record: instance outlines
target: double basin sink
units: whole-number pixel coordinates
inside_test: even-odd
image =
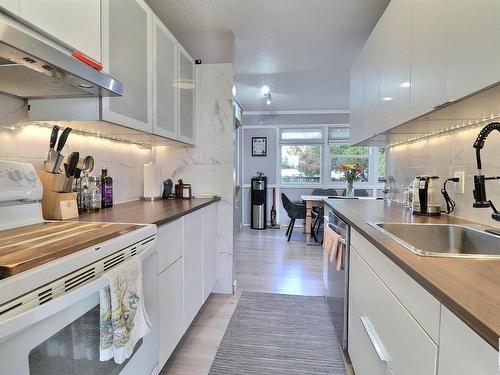
[[[472,258],[496,258],[500,259],[500,231],[490,228],[478,226],[473,228],[467,226],[452,224],[428,224],[406,223],[368,223],[373,227],[404,247],[416,254],[422,256],[447,257]]]

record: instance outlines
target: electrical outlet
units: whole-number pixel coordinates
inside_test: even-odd
[[[459,182],[454,183],[455,188],[454,191],[457,194],[464,194],[465,184],[465,172],[455,172],[454,176],[455,178],[459,178]]]

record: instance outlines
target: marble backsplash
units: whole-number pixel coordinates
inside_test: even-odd
[[[414,177],[421,174],[436,175],[441,177],[441,185],[448,177],[454,177],[454,172],[465,172],[465,190],[464,194],[455,193],[453,183],[448,183],[448,190],[451,196],[456,202],[455,215],[475,221],[494,226],[500,226],[500,223],[491,219],[491,209],[481,209],[473,208],[473,177],[476,173],[475,151],[472,146],[480,130],[486,123],[480,126],[433,138],[389,148],[387,153],[386,174],[394,176],[399,190],[398,199],[402,199],[402,192],[404,187],[411,183]],[[491,133],[482,152],[483,172],[488,176],[500,176],[500,134]],[[487,183],[487,198],[497,203],[497,207],[500,206],[500,181],[491,181]]]
[[[67,143],[63,151],[64,156],[74,151],[78,151],[82,157],[93,155],[95,162],[95,168],[92,174],[100,176],[102,166],[108,167],[108,172],[114,180],[114,199],[116,203],[139,199],[143,189],[142,183],[143,165],[153,159],[153,149],[146,149],[130,144],[80,134],[70,133]],[[46,159],[49,145],[50,129],[32,124],[28,120],[27,109],[24,101],[0,95],[0,160],[7,160],[32,163],[38,171],[43,168],[43,161]],[[22,122],[23,126],[19,126]]]
[[[175,184],[179,178],[186,183],[191,183],[194,196],[218,194],[222,199],[218,204],[218,231],[217,235],[218,247],[218,273],[216,291],[231,294],[233,285],[233,148],[233,121],[232,98],[233,75],[232,64],[203,64],[196,66],[196,80],[197,84],[196,99],[197,115],[195,137],[196,147],[159,146],[154,148],[154,158],[160,166],[163,178],[171,178]]]

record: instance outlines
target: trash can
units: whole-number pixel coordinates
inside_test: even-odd
[[[262,230],[266,229],[267,215],[267,177],[262,175],[251,178],[251,228],[253,229]]]

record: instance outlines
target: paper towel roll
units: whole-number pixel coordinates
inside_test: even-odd
[[[154,198],[161,197],[161,193],[162,185],[160,169],[154,162],[150,162],[144,165],[143,180],[143,198]]]

